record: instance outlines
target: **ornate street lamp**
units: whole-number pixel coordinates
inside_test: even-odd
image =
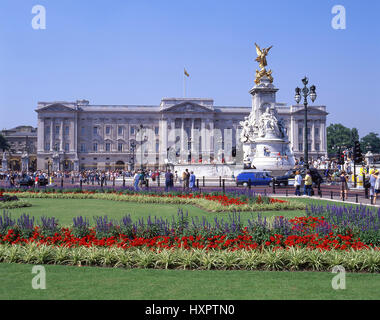
[[[132,141],[130,145],[130,150],[132,153],[131,166],[132,164],[131,171],[134,171],[135,159],[135,151],[136,145],[134,141]]]
[[[141,135],[140,141],[141,161],[141,171],[143,171],[143,126],[144,125],[140,124],[140,128],[139,131]]]
[[[304,86],[301,93],[301,90],[298,86],[295,90],[295,101],[299,104],[301,100],[301,95],[304,97],[304,103],[303,103],[305,108],[304,117],[304,157],[305,167],[309,169],[308,152],[308,137],[307,116],[307,110],[308,102],[307,97],[309,96],[312,102],[314,102],[315,101],[317,96],[316,92],[316,88],[313,84],[309,89],[307,86],[308,82],[308,78],[306,77],[302,79]]]

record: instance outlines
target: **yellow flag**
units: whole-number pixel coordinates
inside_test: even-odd
[[[187,71],[185,70],[187,69],[184,69],[184,73],[188,78],[189,76],[189,75]]]

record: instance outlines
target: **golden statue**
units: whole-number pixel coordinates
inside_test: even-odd
[[[261,80],[264,76],[268,77],[268,78],[272,84],[273,81],[272,72],[271,70],[268,71],[264,68],[267,66],[267,62],[266,57],[273,46],[271,46],[268,48],[259,49],[261,48],[255,43],[257,55],[259,56],[254,60],[259,63],[260,71],[256,70],[256,75],[255,84],[259,84]]]

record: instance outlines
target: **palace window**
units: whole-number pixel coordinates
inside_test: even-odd
[[[111,131],[111,127],[110,126],[106,126],[106,135],[109,135]]]
[[[50,135],[50,126],[47,126],[45,130],[47,135]]]
[[[93,134],[96,135],[98,134],[98,128],[97,127],[93,127]]]
[[[65,152],[69,152],[69,143],[65,143],[65,147],[64,150],[65,148]]]
[[[158,135],[159,133],[159,127],[155,127],[155,135]]]
[[[84,135],[85,133],[85,127],[81,127],[81,135]]]
[[[319,138],[319,129],[317,126],[315,129],[314,136],[315,134],[315,139]]]
[[[109,152],[110,152],[111,148],[111,144],[110,143],[106,143],[105,147],[106,145],[106,151]]]
[[[98,144],[97,143],[93,143],[93,151],[96,152],[98,151]]]
[[[132,125],[130,128],[130,134],[133,135],[135,134],[135,129]]]
[[[119,142],[118,145],[118,151],[121,152],[123,151],[123,143]]]
[[[65,126],[65,135],[69,135],[69,126]]]
[[[316,151],[320,151],[320,143],[315,143],[315,149]]]
[[[300,150],[298,151],[303,151],[303,143],[299,143],[298,149]]]
[[[298,130],[299,137],[300,136],[304,135],[303,134],[303,127],[299,127]]]
[[[49,151],[50,149],[50,144],[51,143],[47,142],[45,144],[45,151]]]
[[[120,126],[118,128],[118,135],[123,135],[123,128],[124,127]]]
[[[59,135],[60,131],[60,126],[55,126],[55,134],[58,135]]]
[[[80,148],[80,152],[85,152],[86,151],[85,144],[83,143],[81,143]]]

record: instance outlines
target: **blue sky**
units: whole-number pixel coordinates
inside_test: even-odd
[[[273,0],[225,1],[203,0],[134,0],[0,0],[0,128],[7,128],[21,124],[37,125],[35,109],[38,101],[46,101],[87,99],[94,104],[149,104],[158,105],[162,97],[181,97],[183,93],[183,67],[190,73],[187,96],[213,98],[216,105],[237,106],[250,106],[251,98],[248,91],[252,87],[257,66],[254,42],[262,46],[274,45],[268,58],[268,65],[273,71],[274,83],[279,89],[277,101],[294,104],[294,88],[302,85],[301,80],[306,74],[317,87],[318,98],[315,103],[328,106],[328,123],[340,123],[349,127],[357,127],[361,136],[373,131],[380,133],[380,103],[377,94],[380,90],[380,0],[349,1],[345,0]],[[339,4],[346,7],[347,30],[335,30],[331,27],[332,7]],[[31,25],[32,7],[39,4],[46,7],[46,30],[34,30]]]

